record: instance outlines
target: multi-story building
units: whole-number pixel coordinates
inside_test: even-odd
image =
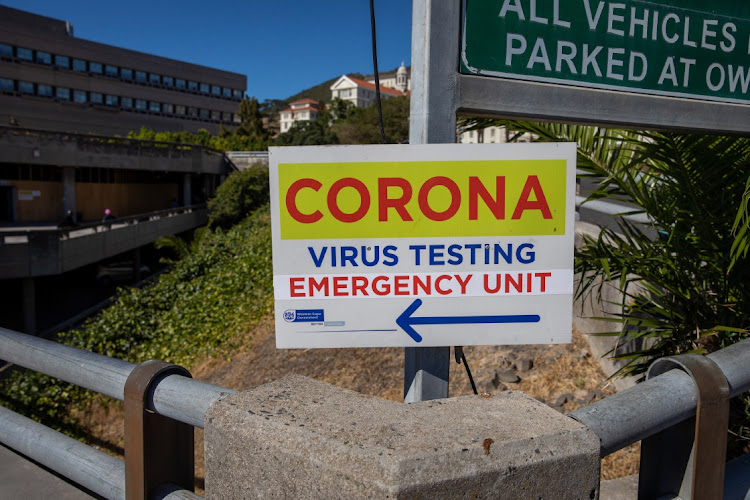
[[[283,133],[291,129],[294,124],[298,122],[305,122],[314,121],[318,118],[320,111],[318,102],[312,99],[304,98],[290,103],[290,107],[285,109],[280,112],[280,132]]]
[[[73,27],[68,22],[0,6],[0,124],[32,129],[55,130],[103,135],[124,134],[143,126],[157,130],[194,131],[203,128],[216,133],[220,124],[231,125],[237,121],[238,104],[246,90],[246,76],[73,37]]]

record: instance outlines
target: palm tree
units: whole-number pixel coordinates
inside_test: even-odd
[[[464,121],[463,126],[471,128],[502,125],[515,132],[514,140],[524,133],[532,135],[536,141],[568,141],[577,143],[579,177],[595,177],[599,183],[584,203],[596,199],[615,200],[626,203],[623,214],[646,214],[650,223],[644,225],[619,216],[615,228],[602,228],[598,237],[584,236],[582,247],[576,250],[575,269],[580,279],[576,292],[578,298],[594,297],[602,301],[601,288],[603,283],[616,286],[622,294],[621,313],[606,319],[620,325],[614,331],[603,334],[617,336],[619,344],[635,341],[640,347],[630,353],[611,355],[627,362],[619,374],[642,376],[655,358],[689,352],[710,352],[750,336],[750,269],[746,258],[750,242],[750,138],[656,132],[639,132],[580,126],[480,119]],[[750,441],[750,396],[746,395],[738,403],[745,418],[735,427],[735,433]]]

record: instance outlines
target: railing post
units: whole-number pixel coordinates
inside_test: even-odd
[[[709,358],[695,354],[684,354],[678,356],[659,359],[649,367],[647,378],[652,378],[675,368],[683,370],[690,375],[697,388],[698,398],[695,416],[643,440],[642,443],[638,499],[653,499],[672,494],[684,499],[706,500],[723,498],[723,493],[729,407],[729,385],[721,368]]]
[[[145,500],[153,490],[161,484],[169,483],[194,492],[194,431],[192,426],[171,419],[147,410],[147,400],[152,397],[151,390],[158,380],[168,375],[176,374],[191,378],[190,373],[182,367],[155,360],[151,360],[138,365],[127,378],[124,390],[125,450],[125,480],[127,500]]]

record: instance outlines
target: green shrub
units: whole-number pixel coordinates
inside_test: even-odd
[[[119,288],[113,304],[88,321],[79,329],[62,334],[59,339],[67,345],[136,363],[152,359],[161,359],[188,367],[199,356],[220,349],[229,349],[236,336],[273,309],[270,218],[267,205],[233,228],[226,231],[219,229],[204,236],[196,247],[152,284],[143,288]],[[91,400],[92,393],[34,372],[18,371],[0,382],[0,399],[4,406],[56,428],[71,432],[76,422],[67,414],[71,405],[80,406]]]
[[[242,220],[252,211],[269,202],[269,177],[267,166],[256,164],[250,168],[230,174],[224,182],[218,187],[215,197],[208,202],[209,214],[209,227],[227,229]]]

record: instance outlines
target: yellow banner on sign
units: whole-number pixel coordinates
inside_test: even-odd
[[[311,239],[486,236],[565,235],[566,160],[516,160],[346,163],[307,163],[279,164],[279,188],[281,239]]]

